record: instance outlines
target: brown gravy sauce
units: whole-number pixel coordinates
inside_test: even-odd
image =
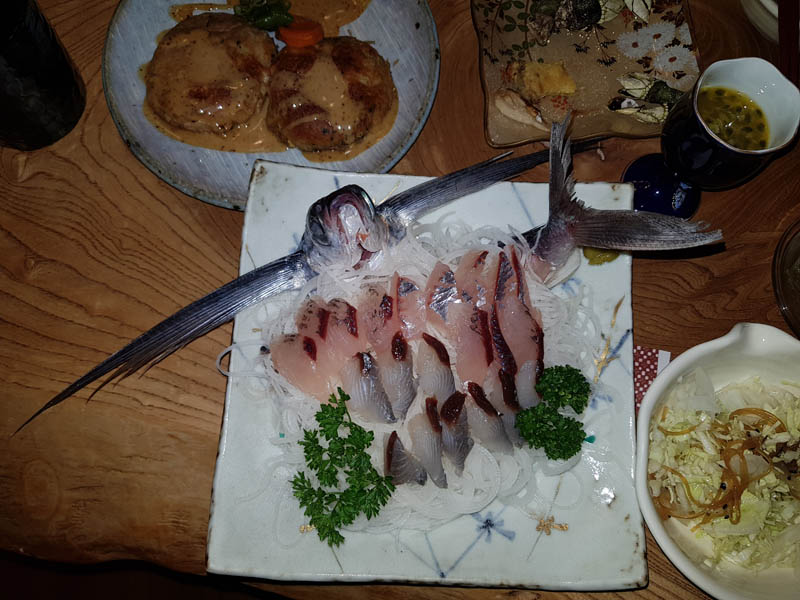
[[[265,110],[247,123],[241,125],[226,135],[196,132],[173,127],[153,112],[145,100],[143,104],[143,112],[150,123],[167,136],[190,145],[221,151],[248,153],[261,153],[282,152],[289,148],[266,127]],[[346,97],[346,85],[332,63],[318,60],[314,76],[307,78],[302,90],[305,95],[329,110],[332,122],[347,122],[355,109],[350,103],[341,101]],[[321,22],[326,36],[337,36],[340,27],[357,19],[367,7],[371,0],[293,0],[291,13]],[[313,162],[328,162],[349,160],[371,147],[392,129],[398,110],[398,104],[396,95],[392,107],[382,121],[376,124],[364,138],[346,148],[316,152],[303,152],[304,157]],[[171,17],[179,22],[199,11],[215,11],[228,10],[239,4],[239,0],[227,0],[226,4],[214,3],[194,3],[173,5],[170,9]],[[148,64],[143,64],[139,70],[139,77],[144,81]]]
[[[164,121],[150,109],[146,101],[143,106],[143,112],[150,123],[164,134],[177,140],[192,145],[220,151],[251,153],[281,152],[287,150],[287,145],[279,140],[266,126],[266,120],[263,112],[247,123],[240,125],[233,131],[226,135],[190,131],[173,127]]]
[[[375,124],[369,132],[360,140],[342,149],[338,149],[313,152],[303,152],[304,157],[312,162],[336,162],[345,161],[353,158],[371,147],[383,138],[393,127],[398,111],[398,103],[396,95],[391,108],[381,122]]]
[[[333,37],[338,35],[341,27],[355,20],[362,14],[371,0],[292,0],[290,12],[295,15],[304,17],[321,23],[325,37]]]
[[[145,102],[143,108],[145,116],[151,124],[164,134],[177,140],[191,145],[208,148],[213,150],[248,153],[258,152],[262,153],[281,152],[289,149],[286,144],[277,138],[266,126],[265,113],[260,114],[256,122],[250,122],[241,126],[234,132],[226,136],[176,129],[158,117]],[[358,141],[345,148],[314,152],[302,152],[310,162],[336,162],[349,160],[370,148],[387,134],[393,127],[398,111],[398,104],[396,96],[390,110],[381,122],[375,124],[368,134]]]

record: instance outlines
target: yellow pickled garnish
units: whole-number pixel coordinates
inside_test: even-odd
[[[619,256],[619,252],[613,250],[583,247],[583,255],[588,261],[590,265],[598,265],[613,261]]]

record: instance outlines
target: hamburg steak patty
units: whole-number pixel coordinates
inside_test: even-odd
[[[350,37],[335,37],[324,39],[312,46],[300,48],[284,48],[278,55],[274,63],[269,84],[269,110],[267,116],[267,126],[282,140],[305,151],[316,151],[340,148],[353,143],[364,137],[372,127],[381,121],[393,107],[397,94],[392,79],[388,62],[369,44]]]
[[[159,43],[145,75],[147,90],[146,101],[153,112],[171,126],[185,130],[224,135],[253,118],[262,108],[266,99],[270,67],[277,50],[269,35],[253,27],[235,15],[220,13],[202,13],[186,19],[167,32]]]

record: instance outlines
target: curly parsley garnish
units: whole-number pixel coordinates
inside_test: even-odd
[[[558,410],[568,406],[580,415],[587,407],[592,387],[579,370],[569,365],[549,367],[543,371],[539,381],[536,385],[536,390],[541,397],[541,402],[537,405],[517,413],[515,424],[521,435],[528,443],[530,447],[543,448],[548,458],[555,460],[566,460],[579,453],[585,437],[581,422],[563,414]]]
[[[345,540],[338,529],[352,523],[363,512],[369,520],[378,514],[395,489],[390,476],[382,477],[372,465],[367,451],[374,438],[374,434],[353,422],[347,409],[346,402],[350,397],[338,388],[338,398],[332,394],[328,404],[322,404],[315,417],[319,425],[319,430],[304,430],[304,439],[298,443],[303,446],[306,463],[319,483],[319,487],[315,486],[313,480],[303,471],[298,472],[292,480],[293,491],[311,524],[316,530],[321,541],[325,541],[332,547],[339,545]]]
[[[569,365],[562,366],[553,366],[543,370],[542,374],[535,388],[543,401],[556,408],[571,406],[576,413],[581,414],[587,407],[592,387],[579,370]]]

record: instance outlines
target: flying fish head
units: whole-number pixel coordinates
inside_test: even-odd
[[[315,202],[308,210],[302,247],[312,267],[319,266],[342,265],[354,268],[383,249],[388,242],[389,232],[386,223],[376,212],[374,204],[368,194],[357,185],[348,185]]]

